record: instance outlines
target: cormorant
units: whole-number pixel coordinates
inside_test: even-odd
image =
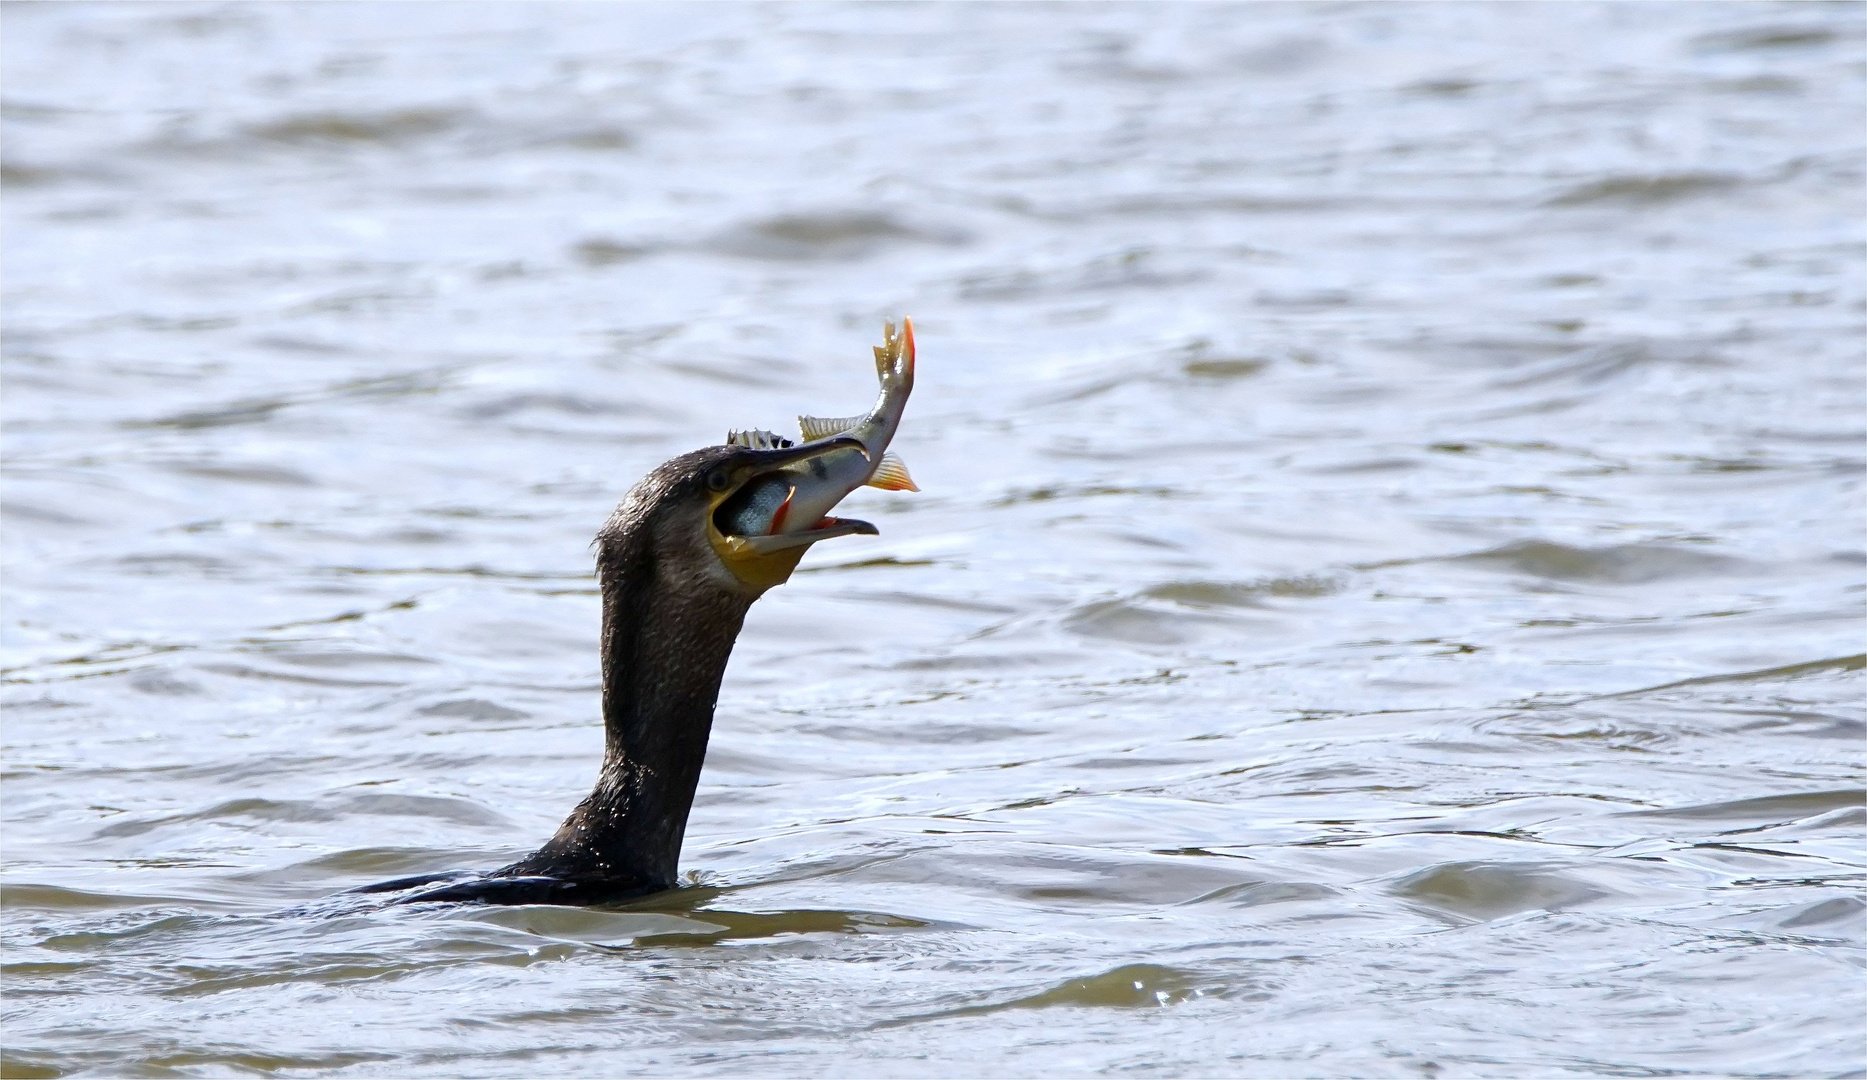
[[[914,358],[912,322],[897,336],[891,323],[875,352],[883,393],[869,415],[841,420],[799,419],[807,441],[797,445],[766,432],[734,432],[728,443],[683,454],[650,471],[625,497],[595,538],[596,566],[602,599],[601,660],[606,752],[595,788],[541,848],[511,865],[484,874],[448,873],[401,878],[355,889],[364,893],[407,892],[394,901],[588,905],[622,900],[675,886],[679,852],[703,762],[723,673],[748,609],[766,590],[787,580],[809,545],[827,538],[878,531],[867,522],[827,517],[827,511],[858,485],[916,491],[899,459],[885,453],[912,385]]]

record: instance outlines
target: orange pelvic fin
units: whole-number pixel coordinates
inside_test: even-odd
[[[903,461],[895,453],[890,452],[884,454],[866,485],[888,491],[920,491],[918,487],[911,478]]]

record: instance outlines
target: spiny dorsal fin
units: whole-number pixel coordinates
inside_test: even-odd
[[[884,454],[866,485],[884,490],[897,491],[920,491],[909,475],[904,462],[891,451]]]
[[[865,420],[867,416],[858,416],[842,418],[821,418],[799,415],[798,420],[803,440],[810,441],[830,437],[855,428]]]
[[[793,445],[791,440],[768,431],[756,429],[730,431],[726,440],[729,445],[736,445],[752,449],[783,449]]]

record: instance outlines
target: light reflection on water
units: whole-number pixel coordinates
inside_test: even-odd
[[[7,1074],[1063,1073],[1484,1075],[1641,1073],[1859,1074],[1863,951],[1861,625],[1863,26],[1857,6],[668,7],[664,6],[14,6],[4,41]],[[326,896],[399,873],[500,864],[537,844],[588,788],[599,751],[589,536],[646,467],[738,428],[857,411],[872,395],[866,346],[904,311],[920,328],[920,384],[897,444],[925,492],[853,497],[884,535],[829,543],[752,612],[729,674],[683,861],[695,887],[614,909],[349,910]]]

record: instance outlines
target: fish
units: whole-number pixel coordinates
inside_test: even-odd
[[[846,525],[853,531],[875,531],[871,525],[828,517],[830,511],[855,488],[869,486],[891,491],[919,491],[904,462],[888,448],[899,426],[914,380],[916,354],[912,320],[904,316],[899,334],[893,322],[884,323],[883,345],[873,347],[881,392],[869,413],[844,418],[797,417],[803,445],[841,441],[842,445],[756,479],[737,494],[720,519],[726,533],[749,538],[798,535]],[[729,431],[727,443],[754,449],[784,449],[800,444],[764,429]]]

